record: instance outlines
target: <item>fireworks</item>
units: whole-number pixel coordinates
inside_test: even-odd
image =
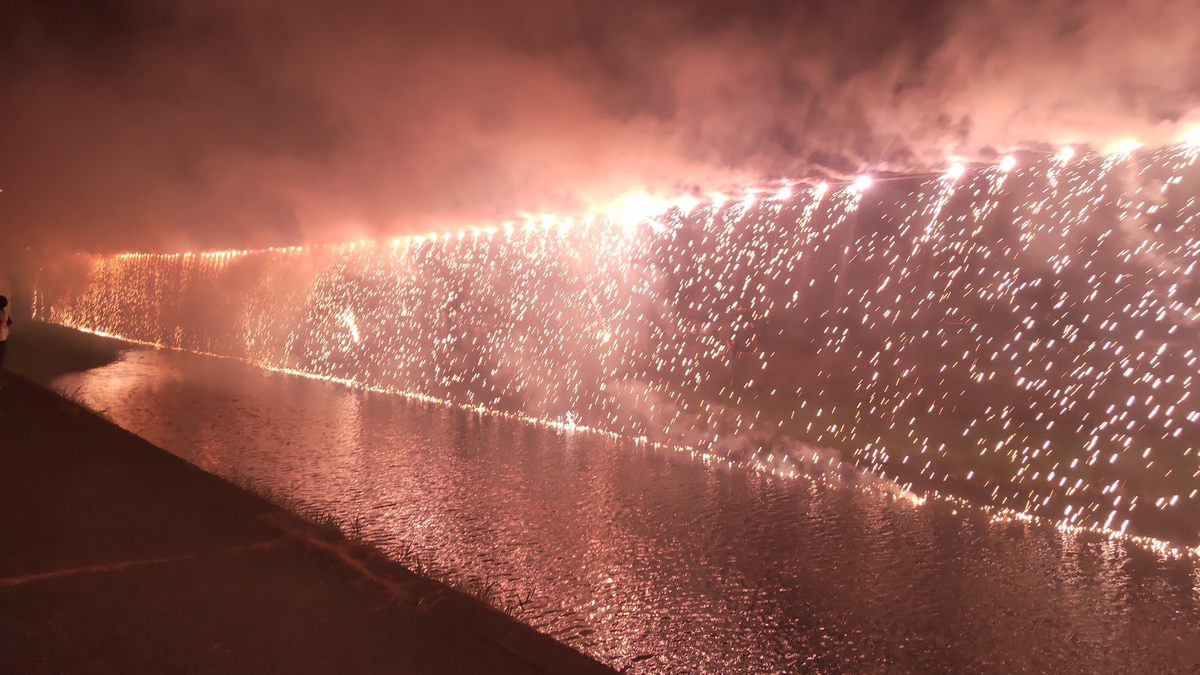
[[[998,520],[1048,519],[1066,528],[1119,534],[1153,530],[1200,505],[1200,408],[1190,390],[1199,373],[1200,251],[1196,144],[1147,153],[1130,140],[1108,155],[1078,155],[1069,147],[1052,157],[976,169],[957,164],[931,180],[786,187],[669,201],[633,194],[612,212],[569,218],[541,214],[516,222],[381,242],[216,253],[85,257],[81,280],[47,276],[39,283],[39,318],[157,345],[244,359],[264,367],[576,429],[621,435],[681,449],[703,460],[790,476],[855,467],[892,482],[917,504],[928,496],[967,501],[990,510]],[[1163,552],[1180,550],[1159,540],[1139,540]]]

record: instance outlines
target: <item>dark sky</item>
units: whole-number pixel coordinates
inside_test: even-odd
[[[527,211],[577,209],[635,189],[671,193],[818,175],[942,167],[950,155],[985,158],[1014,147],[1071,141],[1103,145],[1132,134],[1150,142],[1170,142],[1197,119],[1200,96],[1200,5],[1193,0],[995,0],[988,2],[937,0],[699,0],[519,0],[426,2],[265,0],[9,0],[0,31],[0,231],[10,246],[55,244],[97,251],[207,249],[325,241],[433,230]]]

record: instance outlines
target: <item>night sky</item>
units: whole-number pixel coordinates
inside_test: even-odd
[[[698,2],[688,0],[614,1],[385,2],[108,0],[18,1],[8,3],[0,31],[0,225],[7,248],[53,246],[97,251],[206,249],[306,243],[436,230],[539,210],[571,211],[598,205],[633,189],[673,194],[787,179],[943,168],[951,156],[987,160],[1015,148],[1087,142],[1100,147],[1132,134],[1147,143],[1170,143],[1200,115],[1200,9],[1195,0],[1000,1],[859,0]]]

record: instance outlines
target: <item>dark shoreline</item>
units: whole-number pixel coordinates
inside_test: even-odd
[[[18,319],[19,323],[13,326],[8,343],[5,367],[9,370],[23,376],[44,387],[50,387],[52,381],[60,376],[104,366],[115,362],[125,350],[135,347],[131,343],[80,331],[55,324]]]

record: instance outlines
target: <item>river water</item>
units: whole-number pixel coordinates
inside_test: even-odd
[[[685,457],[605,437],[562,431],[260,370],[239,362],[162,350],[130,348],[113,364],[56,379],[51,386],[79,391],[80,399],[121,426],[210,472],[329,511],[399,559],[452,580],[486,589],[520,620],[630,673],[1200,673],[1200,571],[1194,562],[1164,559],[1121,543],[1018,523],[993,524],[984,516],[943,504],[914,505],[845,480],[784,480],[706,465]]]

